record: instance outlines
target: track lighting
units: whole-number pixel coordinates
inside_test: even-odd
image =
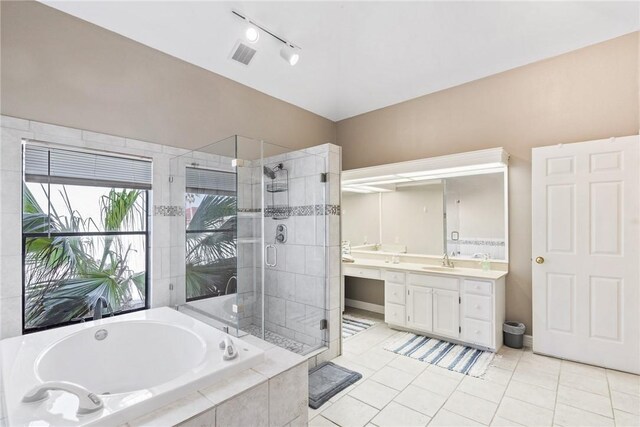
[[[280,51],[280,56],[292,66],[294,66],[299,62],[301,48],[284,38],[276,34],[265,27],[257,23],[247,16],[235,10],[232,10],[232,14],[245,21],[249,25],[245,31],[245,36],[250,43],[255,43],[259,40],[260,32],[264,32],[280,42],[284,45]]]
[[[281,48],[280,52],[280,56],[288,62],[291,66],[295,66],[299,60],[299,55],[298,50],[290,46],[286,45]]]
[[[255,43],[259,40],[260,34],[257,28],[253,26],[248,26],[245,32],[245,35],[247,39],[250,43]]]

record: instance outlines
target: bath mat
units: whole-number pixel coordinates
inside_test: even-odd
[[[342,328],[342,335],[343,339],[348,338],[373,326],[376,322],[372,320],[368,319],[361,318],[350,315],[343,315]]]
[[[404,333],[397,339],[386,346],[385,349],[392,352],[428,363],[450,370],[474,377],[481,377],[490,365],[494,357],[494,353],[429,337],[417,335],[410,333]]]
[[[330,362],[325,362],[309,370],[309,406],[313,409],[317,409],[338,393],[357,381],[362,378],[361,374]]]

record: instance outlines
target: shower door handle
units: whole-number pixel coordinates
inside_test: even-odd
[[[271,244],[265,246],[265,255],[264,253],[265,260],[265,264],[269,267],[275,267],[277,264],[277,249],[275,245]],[[273,249],[274,258],[274,262],[272,263],[269,262],[269,249]]]

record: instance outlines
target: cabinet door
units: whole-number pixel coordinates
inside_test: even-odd
[[[433,327],[433,290],[430,288],[419,286],[407,285],[407,297],[406,301],[407,313],[407,326],[414,329],[427,332],[431,332]]]
[[[433,332],[440,335],[457,338],[459,334],[459,292],[439,289],[433,289]]]

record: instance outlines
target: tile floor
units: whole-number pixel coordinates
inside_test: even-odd
[[[469,426],[476,425],[509,426],[525,425],[532,426],[640,426],[640,377],[633,375],[537,355],[528,350],[502,349],[483,379],[470,377],[388,352],[382,348],[399,333],[389,328],[382,322],[346,340],[343,345],[343,355],[332,361],[363,374],[363,379],[341,392],[320,408],[309,412],[310,426],[342,426],[347,427],[370,426]]]

